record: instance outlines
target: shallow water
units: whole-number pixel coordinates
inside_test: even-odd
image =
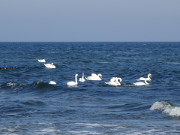
[[[17,67],[14,69],[0,69],[0,134],[16,135],[33,134],[42,135],[46,134],[51,135],[85,135],[87,134],[102,135],[106,134],[111,135],[118,134],[180,134],[180,114],[179,110],[180,104],[180,52],[180,43],[161,43],[149,42],[145,43],[141,42],[129,43],[93,42],[79,43],[0,43],[0,67]],[[75,73],[78,73],[80,78],[83,71],[86,77],[93,73],[101,73],[103,77],[102,81],[86,81],[82,83],[79,82],[77,87],[67,87],[66,82],[74,80]],[[132,85],[141,76],[146,77],[148,73],[152,73],[152,83],[148,86],[137,87]],[[122,86],[118,87],[107,86],[105,83],[115,76],[123,78]],[[46,59],[46,63],[55,63],[56,69],[47,69],[43,64],[38,62],[37,59]],[[55,81],[57,85],[48,85],[49,81]]]

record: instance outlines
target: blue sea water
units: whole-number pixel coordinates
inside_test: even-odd
[[[25,43],[21,42],[11,43],[7,43],[0,42],[0,67],[16,67],[14,68],[0,70],[0,134],[9,135],[87,135],[110,135],[133,134],[141,135],[142,134],[180,134],[180,43],[176,42],[79,42],[54,43],[42,42],[33,42]],[[101,73],[103,77],[101,81],[90,81],[86,80],[84,83],[78,82],[78,87],[67,87],[66,82],[74,80],[75,73],[78,73],[80,78],[83,71],[86,77],[94,73]],[[152,73],[152,81],[149,86],[134,86],[133,84],[140,77],[147,77],[148,73]],[[116,87],[106,85],[105,83],[115,76],[123,78],[122,86]],[[56,69],[47,69],[44,64],[37,61],[39,59],[46,59],[46,63],[55,63]],[[52,80],[58,84],[54,85],[48,84]]]

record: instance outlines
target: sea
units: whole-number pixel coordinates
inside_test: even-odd
[[[0,42],[0,134],[3,135],[133,135],[173,135],[180,134],[180,42]],[[66,82],[75,80],[75,73],[80,78],[83,72],[86,78],[93,73],[98,74],[102,74],[102,80],[98,81],[87,80],[83,83],[78,81],[77,87],[68,87]],[[136,86],[132,83],[138,82],[138,78],[143,77],[147,77],[149,73],[153,74],[149,85],[141,86]],[[112,86],[105,84],[113,77],[118,77],[122,78],[122,82],[121,86]],[[53,69],[46,68],[44,63],[38,62],[38,59],[45,59],[47,63],[53,63],[57,67]],[[55,81],[56,85],[49,84],[50,81]]]

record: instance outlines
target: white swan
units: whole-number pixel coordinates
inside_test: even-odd
[[[56,85],[56,82],[54,81],[50,81],[49,84],[54,85]]]
[[[147,78],[141,77],[137,80],[140,81],[146,81],[144,80],[148,81],[151,81],[152,75],[153,74],[149,73]]]
[[[117,77],[112,77],[110,81],[109,82],[105,82],[105,84],[113,86],[121,86],[122,79]]]
[[[52,63],[50,64],[44,64],[46,68],[56,68],[56,66]]]
[[[92,73],[90,77],[89,75],[86,79],[87,80],[101,80],[102,79],[102,75],[100,74],[96,75],[95,73]]]
[[[76,74],[75,77],[75,81],[71,81],[67,82],[67,86],[71,87],[76,86],[77,86],[78,82],[77,81],[78,74]]]
[[[148,77],[148,78],[141,77],[137,80],[139,81],[143,81],[145,82],[140,82],[132,83],[136,86],[143,86],[148,85],[150,84],[146,81],[152,82],[151,81],[152,76],[149,72]]]
[[[79,78],[80,83],[81,82],[85,82],[84,73],[82,73],[82,78]]]
[[[46,62],[46,60],[44,59],[38,59],[38,62]]]

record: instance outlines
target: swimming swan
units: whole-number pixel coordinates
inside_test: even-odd
[[[46,60],[44,59],[38,59],[38,62],[46,62]]]
[[[89,75],[86,79],[87,80],[101,80],[102,79],[102,75],[100,74],[96,75],[95,73],[92,73],[90,77]]]
[[[67,86],[71,87],[76,86],[77,86],[78,82],[77,81],[78,74],[76,74],[75,77],[75,81],[71,81],[67,82]]]
[[[82,78],[79,78],[80,83],[81,82],[85,82],[84,73],[82,73]]]
[[[117,77],[112,77],[110,81],[109,82],[105,82],[105,84],[113,86],[121,86],[122,79]]]
[[[54,85],[56,85],[56,82],[54,81],[50,81],[49,84]]]
[[[137,80],[140,81],[146,81],[144,80],[148,81],[151,81],[152,75],[150,72],[148,75],[148,78],[141,77]]]
[[[56,68],[56,66],[52,63],[50,64],[44,64],[46,68]]]
[[[152,76],[149,72],[148,77],[148,78],[141,77],[137,80],[139,81],[143,81],[145,82],[140,82],[132,83],[136,86],[145,86],[150,84],[146,81],[152,82],[151,81]]]

